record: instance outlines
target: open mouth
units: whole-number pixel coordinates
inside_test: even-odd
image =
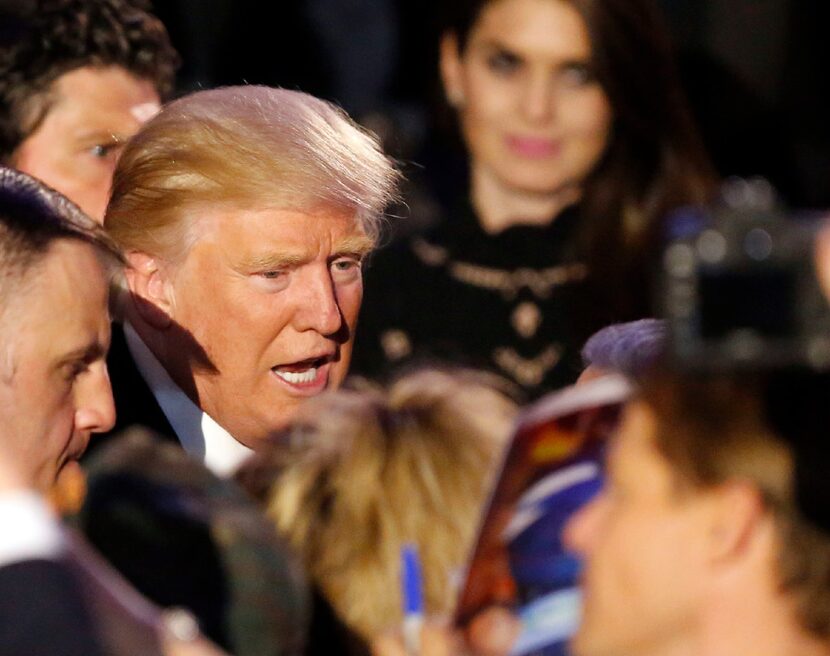
[[[318,368],[313,367],[303,372],[295,372],[275,370],[275,374],[287,382],[294,384],[307,384],[312,382],[317,378]]]
[[[295,387],[316,387],[325,384],[327,377],[328,365],[333,359],[329,356],[323,356],[302,361],[286,365],[279,365],[272,368],[272,372],[281,380]]]

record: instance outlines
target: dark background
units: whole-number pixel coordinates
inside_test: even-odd
[[[155,12],[164,20],[184,61],[180,76],[180,92],[222,84],[259,83],[300,89],[338,102],[352,114],[385,136],[389,149],[402,158],[427,165],[433,177],[441,178],[440,159],[424,155],[435,135],[432,122],[438,94],[435,74],[439,7],[439,0],[155,0]],[[718,170],[722,175],[764,175],[773,181],[787,201],[794,207],[830,207],[830,128],[821,99],[830,96],[830,38],[830,3],[813,0],[661,0],[675,39],[688,96]]]

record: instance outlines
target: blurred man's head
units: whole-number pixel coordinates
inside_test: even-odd
[[[617,654],[810,653],[817,645],[826,650],[830,633],[830,535],[805,515],[795,476],[803,449],[791,446],[826,421],[830,407],[830,388],[826,379],[805,375],[770,380],[745,376],[701,378],[662,376],[646,382],[639,399],[630,404],[608,454],[608,483],[599,497],[575,516],[567,530],[567,540],[585,558],[583,622],[572,646],[579,656]],[[787,406],[786,394],[808,399],[813,417],[805,427],[800,410]],[[785,420],[775,421],[775,408]]]
[[[101,228],[67,200],[22,173],[0,167],[0,431],[4,456],[13,459],[27,483],[46,492],[66,465],[77,460],[84,451],[92,433],[110,429],[114,421],[114,409],[105,360],[110,334],[108,308],[108,269],[120,256]]]
[[[159,109],[161,99],[171,94],[177,58],[162,24],[144,10],[142,0],[47,0],[28,16],[19,17],[6,28],[0,48],[0,162],[31,174],[67,196],[97,221],[102,221],[116,160],[128,139]]]
[[[394,193],[397,174],[373,138],[332,105],[300,92],[251,86],[200,92],[171,103],[131,141],[118,164],[105,226],[129,257],[127,317],[173,379],[195,403],[242,443],[250,446],[285,426],[302,400],[339,384],[346,375],[362,293],[361,263],[375,243],[384,208]]]

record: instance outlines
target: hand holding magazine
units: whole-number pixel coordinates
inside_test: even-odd
[[[620,376],[606,376],[547,396],[526,410],[519,418],[480,529],[456,612],[456,624],[463,626],[483,610],[495,606],[507,606],[522,620],[523,630],[512,655],[555,656],[566,654],[566,641],[578,624],[580,600],[578,587],[579,561],[562,545],[562,530],[570,517],[600,489],[602,481],[602,459],[608,435],[616,426],[622,406],[630,394],[630,384]]]

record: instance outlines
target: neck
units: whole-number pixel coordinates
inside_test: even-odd
[[[774,575],[777,564],[768,562],[764,572],[723,581],[719,590],[708,607],[702,622],[701,641],[697,654],[701,656],[781,656],[830,656],[830,644],[808,634],[800,625],[797,619],[795,603],[790,596],[781,592],[779,584]]]
[[[166,335],[145,320],[135,306],[134,302],[131,298],[122,310],[123,315],[150,351],[162,366],[173,381],[196,405],[201,407],[198,391],[191,371],[187,368],[176,367],[176,364],[184,360],[181,358],[171,357],[171,348],[173,353],[192,352],[193,338],[184,331],[172,331],[183,335]]]
[[[490,234],[496,234],[514,225],[529,225],[542,226],[551,223],[563,210],[579,201],[581,194],[581,189],[575,186],[566,186],[550,192],[539,192],[519,190],[508,186],[498,180],[489,171],[474,165],[471,176],[471,200],[480,224],[484,231]]]
[[[732,612],[713,619],[707,628],[700,649],[696,652],[700,656],[779,656],[783,654],[790,656],[830,656],[830,644],[821,641],[809,635],[797,625],[791,614],[780,607],[759,608],[757,603],[747,594],[741,607]],[[750,617],[748,605],[754,611]]]

